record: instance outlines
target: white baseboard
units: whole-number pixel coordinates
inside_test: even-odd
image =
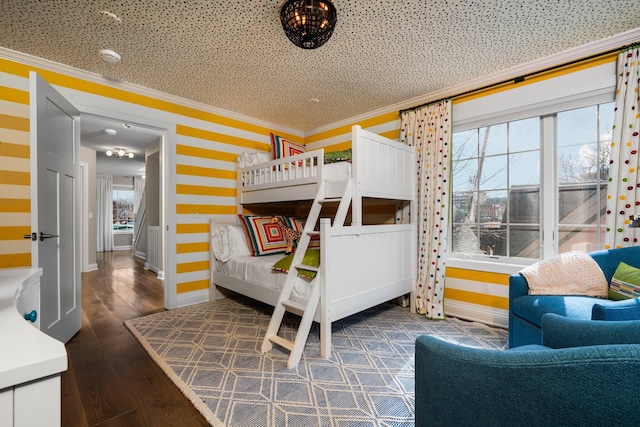
[[[479,305],[452,300],[445,300],[445,315],[450,316],[457,317],[462,319],[480,322],[486,324],[506,328],[508,327],[508,311]]]
[[[134,255],[139,258],[144,259],[146,259],[146,253],[141,251],[135,251]]]
[[[165,271],[156,269],[154,270],[157,274],[157,276],[159,280],[164,282],[164,272]]]
[[[113,251],[121,251],[126,250],[130,251],[132,250],[132,246],[131,245],[128,245],[124,246],[115,246],[113,247]]]
[[[203,289],[205,290],[200,290],[182,293],[177,294],[177,308],[184,307],[201,303],[208,302],[209,300],[210,293],[209,289]]]
[[[98,270],[98,266],[97,263],[93,263],[88,265],[86,270],[82,272],[89,272]]]

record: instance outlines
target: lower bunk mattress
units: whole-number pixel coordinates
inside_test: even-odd
[[[271,270],[273,266],[286,255],[282,254],[256,257],[248,255],[241,255],[235,256],[224,263],[216,259],[215,266],[216,271],[225,275],[256,284],[260,286],[276,290],[281,290],[284,286],[287,277],[286,273]],[[310,295],[312,286],[316,286],[316,278],[312,281],[296,276],[293,292],[294,296],[307,299]]]

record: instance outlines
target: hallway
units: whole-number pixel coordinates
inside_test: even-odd
[[[97,253],[98,270],[82,274],[82,302],[83,318],[81,331],[66,344],[70,368],[62,374],[62,425],[70,427],[95,426],[107,427],[120,426],[207,426],[207,422],[152,360],[122,323],[126,320],[165,310],[162,285],[154,273],[143,269],[144,261],[131,255],[130,251]]]

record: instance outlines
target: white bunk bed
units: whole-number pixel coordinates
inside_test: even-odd
[[[321,357],[331,357],[331,323],[379,304],[414,291],[417,256],[417,241],[415,221],[415,153],[414,148],[353,126],[352,132],[351,179],[327,180],[322,149],[238,169],[239,212],[247,204],[310,200],[341,200],[333,223],[327,218],[320,219],[320,265],[317,277],[311,282],[319,291],[319,304],[314,307],[313,320],[320,323]],[[211,286],[225,288],[277,307],[282,300],[280,290],[225,274],[214,267],[219,262],[212,256]],[[411,220],[407,223],[372,225],[362,225],[363,198],[374,198],[408,202],[404,204],[402,216]],[[351,224],[345,224],[348,206],[351,205]],[[314,227],[316,219],[309,217],[305,229]],[[295,276],[296,257],[288,276]],[[290,359],[289,367],[297,365],[298,361]],[[271,347],[263,344],[263,352]],[[412,311],[414,298],[410,298]]]

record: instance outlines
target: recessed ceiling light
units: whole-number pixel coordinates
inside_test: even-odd
[[[116,52],[112,50],[108,49],[100,49],[99,52],[100,57],[105,61],[109,63],[117,63],[121,61],[121,56]]]
[[[117,131],[113,129],[105,129],[105,131],[107,134],[112,136],[117,134]]]
[[[123,123],[123,127],[128,129],[132,127],[131,125],[127,123]]]
[[[310,98],[309,101],[310,102],[320,102],[320,99],[318,98],[312,97],[314,98]]]

